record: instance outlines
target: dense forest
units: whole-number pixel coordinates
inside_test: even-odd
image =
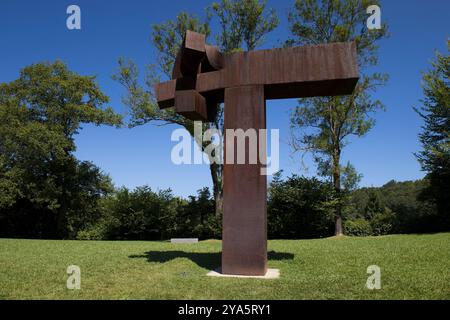
[[[164,74],[154,74],[150,67],[144,84],[140,83],[139,69],[131,60],[119,59],[118,72],[112,78],[125,87],[124,103],[130,112],[128,122],[107,105],[109,100],[92,76],[82,76],[72,71],[61,61],[32,64],[23,68],[17,80],[0,84],[0,237],[68,239],[138,239],[157,240],[177,237],[220,238],[223,200],[223,166],[212,162],[209,167],[212,189],[204,188],[186,199],[175,196],[171,190],[152,190],[147,185],[135,189],[115,188],[110,177],[93,163],[77,160],[75,138],[84,124],[134,127],[150,123],[181,126],[193,135],[193,122],[168,109],[158,109],[152,88],[156,76],[170,77],[178,50],[188,29],[209,35],[224,53],[255,49],[263,44],[265,36],[279,25],[279,20],[274,10],[266,7],[266,1],[221,0],[207,7],[208,19],[204,21],[186,12],[179,13],[175,19],[152,26],[151,40],[157,52],[157,64]],[[268,190],[268,232],[270,238],[317,238],[344,234],[357,236],[450,231],[450,96],[449,83],[450,55],[438,52],[429,70],[423,74],[423,99],[415,110],[424,123],[418,138],[423,148],[416,155],[424,173],[424,180],[403,182],[392,181],[379,188],[357,188],[359,174],[350,162],[343,167],[341,155],[350,138],[364,137],[376,123],[372,115],[385,106],[371,96],[376,87],[387,84],[388,74],[366,73],[378,64],[377,42],[388,35],[387,24],[375,31],[366,29],[367,2],[356,0],[295,1],[289,13],[286,46],[352,41],[356,43],[359,68],[364,71],[353,94],[348,96],[300,99],[290,118],[293,151],[311,151],[317,168],[317,178],[275,175]],[[223,129],[223,108],[219,105],[216,117],[211,123],[203,123],[203,129]],[[215,19],[219,27],[212,31],[209,19]]]
[[[114,113],[112,109],[102,107],[109,100],[100,90],[93,77],[81,76],[71,71],[61,62],[32,65],[23,69],[19,78],[13,82],[0,84],[0,237],[71,239],[166,239],[173,237],[221,238],[221,215],[217,213],[215,197],[208,188],[200,189],[197,195],[184,199],[174,196],[171,190],[155,191],[146,186],[133,190],[114,188],[110,177],[94,164],[76,159],[73,153],[76,149],[74,138],[83,123],[122,126],[122,117]],[[446,231],[450,231],[449,196],[450,159],[448,144],[448,132],[450,115],[448,81],[449,57],[438,54],[432,70],[423,77],[425,98],[417,112],[424,120],[423,130],[419,137],[424,149],[416,156],[426,174],[424,180],[401,182],[392,181],[379,188],[355,188],[355,173],[351,166],[342,171],[342,187],[339,191],[327,177],[307,178],[294,175],[283,179],[281,173],[275,175],[268,190],[268,232],[270,238],[307,238],[326,237],[335,234],[336,216],[342,217],[344,234],[358,236]]]
[[[93,240],[162,240],[174,237],[196,237],[204,239],[221,237],[221,217],[216,216],[214,200],[208,188],[200,189],[196,195],[185,199],[174,196],[171,190],[155,191],[145,186],[130,190],[123,188],[114,191],[110,185],[110,192],[101,196],[84,195],[91,198],[89,206],[72,208],[66,219],[65,234],[58,233],[58,222],[54,211],[31,206],[30,201],[27,207],[20,208],[21,203],[0,212],[0,237],[39,238],[59,238]],[[379,188],[362,188],[354,191],[346,196],[344,214],[344,230],[347,235],[362,236],[404,233],[426,233],[450,230],[449,215],[439,215],[435,206],[420,198],[429,185],[427,180],[403,182],[392,181]],[[330,184],[314,178],[299,177],[294,175],[283,180],[278,176],[270,183],[268,206],[268,229],[269,239],[295,239],[328,237],[334,235],[334,219],[333,210],[337,200],[333,195],[333,189]]]
[[[20,78],[10,83],[0,84],[0,237],[71,239],[166,239],[173,237],[219,238],[221,234],[221,215],[217,213],[215,197],[207,187],[198,191],[197,195],[184,199],[174,196],[171,190],[155,191],[146,186],[130,190],[125,188],[115,189],[109,176],[92,163],[78,161],[73,153],[76,148],[73,136],[77,134],[81,123],[88,123],[121,126],[122,118],[103,105],[109,100],[100,90],[92,77],[81,76],[71,71],[61,62],[31,65],[22,70]],[[448,83],[439,81],[444,71],[448,72],[448,57],[439,55],[432,77],[425,76],[433,90],[425,91],[428,99],[419,113],[425,120],[424,130],[419,138],[424,146],[424,151],[417,156],[427,174],[423,180],[406,182],[390,182],[379,188],[355,188],[356,179],[350,179],[352,170],[345,170],[342,177],[343,189],[337,191],[330,179],[293,176],[283,179],[281,172],[275,175],[270,185],[268,195],[268,232],[270,238],[308,238],[325,237],[334,235],[336,208],[340,208],[345,234],[358,236],[446,231],[450,230],[450,217],[448,207],[449,168],[448,135],[449,122]]]

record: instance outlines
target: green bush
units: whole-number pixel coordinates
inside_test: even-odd
[[[352,236],[368,236],[372,235],[372,230],[371,226],[369,222],[363,219],[358,219],[354,220],[349,220],[344,223],[344,226],[346,234]]]
[[[374,229],[379,228],[379,230],[374,232],[382,234],[389,233],[425,233],[441,231],[445,231],[445,222],[440,218],[434,205],[421,199],[421,196],[428,187],[430,183],[426,179],[402,182],[391,181],[383,186],[378,188],[361,188],[351,193],[350,200],[350,205],[346,208],[347,212],[346,217],[350,220],[354,220],[359,218],[363,218],[370,221],[377,215],[376,221],[372,222]],[[379,225],[379,220],[383,220],[383,226]]]
[[[107,239],[107,226],[103,224],[96,224],[94,226],[78,232],[76,238],[78,240],[103,240]]]
[[[274,178],[269,188],[268,207],[268,229],[269,237],[273,239],[285,239],[318,238],[332,236],[334,229],[334,221],[332,213],[333,201],[333,190],[330,184],[314,178],[310,179],[294,175],[284,180],[281,179],[280,172]]]
[[[393,222],[394,216],[389,210],[385,210],[385,212],[375,214],[370,221],[370,224],[374,235],[385,235],[390,233],[393,227]]]
[[[196,237],[201,239],[216,238],[221,238],[221,217],[215,217],[215,205],[208,188],[199,189],[197,196],[191,196],[186,200],[173,196],[171,190],[164,190],[155,192],[149,187],[145,186],[130,190],[123,188],[117,190],[111,195],[102,199],[100,205],[102,214],[96,221],[77,233],[76,238],[80,240],[163,240],[175,237]]]

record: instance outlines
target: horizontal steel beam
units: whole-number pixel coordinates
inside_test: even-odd
[[[351,94],[359,78],[357,61],[356,44],[353,42],[318,45],[234,53],[223,56],[223,69],[215,71],[196,74],[195,90],[207,99],[211,99],[218,103],[224,101],[224,89],[246,85],[263,85],[265,90],[265,99],[274,99],[297,98],[317,96],[330,96]],[[174,107],[176,84],[184,80],[180,78],[161,83],[156,85],[156,97],[160,108]]]

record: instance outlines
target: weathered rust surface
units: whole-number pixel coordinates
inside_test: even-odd
[[[219,70],[223,68],[223,56],[218,47],[214,46],[207,45],[205,46],[206,52],[206,59],[201,63],[208,67],[201,71],[203,72],[207,72]]]
[[[224,98],[223,89],[240,85],[264,85],[266,99],[275,99],[296,98],[318,96],[329,96],[351,94],[359,78],[355,43],[333,43],[331,44],[277,49],[235,53],[223,56],[223,69],[216,71],[197,74],[195,90],[206,97],[212,97],[219,101]],[[166,95],[158,97],[161,108],[173,106],[174,102],[175,91],[172,87],[172,92],[167,91]]]
[[[175,102],[175,96],[176,86],[177,80],[175,79],[173,80],[172,80],[160,83],[155,86],[155,92],[156,98],[159,108],[163,109],[173,107]]]
[[[181,61],[178,64],[180,67],[180,73],[184,76],[196,76],[199,70],[200,64],[204,57],[206,53],[205,44],[205,35],[190,31],[187,31],[184,41],[183,45],[181,47],[179,56]]]
[[[217,111],[217,106],[219,102],[216,97],[210,98],[211,94],[207,94],[207,101],[205,101],[205,97],[197,91],[188,93],[178,94],[181,91],[188,91],[196,89],[197,73],[217,71],[223,67],[223,56],[217,47],[205,44],[205,35],[190,31],[187,31],[181,47],[177,55],[172,72],[172,79],[174,80],[156,86],[156,95],[158,104],[161,109],[175,106],[178,113],[192,120],[213,121]],[[186,103],[196,103],[189,107]]]
[[[267,183],[266,176],[261,174],[262,165],[258,160],[258,164],[245,164],[241,165],[224,163],[224,202],[222,246],[222,270],[223,274],[247,275],[265,275],[267,271],[267,214],[266,205]],[[257,129],[266,129],[264,86],[257,86],[244,86],[229,88],[225,90],[226,109],[224,123],[225,129]],[[265,157],[266,152],[265,139],[257,145],[262,148],[261,153]],[[234,144],[234,163],[237,163],[237,138]],[[227,145],[225,149],[225,159],[230,151]],[[246,163],[249,163],[248,146],[246,152]]]
[[[204,97],[194,90],[184,90],[176,92],[175,105],[175,109],[177,113],[186,117],[193,120],[202,120],[208,118],[206,105],[206,101]]]
[[[266,99],[275,99],[343,95],[352,93],[359,78],[355,43],[338,43],[290,48],[244,52],[222,55],[217,48],[205,45],[205,36],[188,31],[175,63],[173,73],[173,80],[158,84],[155,89],[158,104],[161,109],[175,106],[177,112],[192,120],[214,121],[218,103],[225,102],[225,129],[266,129],[265,104]],[[246,164],[224,163],[224,196],[222,272],[226,274],[247,275],[264,275],[267,270],[267,211],[266,207],[267,187],[266,176],[261,174],[262,164],[259,157],[255,164],[249,164],[249,148],[247,144],[246,149]],[[233,147],[229,145],[226,136],[224,160],[232,148],[236,157],[237,140]],[[266,151],[265,139],[258,144],[264,160]]]

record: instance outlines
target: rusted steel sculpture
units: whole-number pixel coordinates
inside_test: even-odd
[[[343,95],[352,93],[359,78],[357,64],[355,43],[340,43],[235,53],[223,54],[215,47],[206,45],[204,35],[188,31],[174,65],[172,80],[156,85],[157,102],[160,108],[175,107],[176,112],[192,120],[212,121],[215,117],[218,103],[225,102],[224,117],[224,129],[266,129],[265,100],[270,99],[299,98],[303,97]],[[260,174],[263,165],[259,160],[257,164],[224,164],[224,196],[222,264],[222,273],[241,275],[265,275],[267,271],[267,215],[266,211],[267,187],[266,176]],[[265,156],[265,140],[257,144]]]

